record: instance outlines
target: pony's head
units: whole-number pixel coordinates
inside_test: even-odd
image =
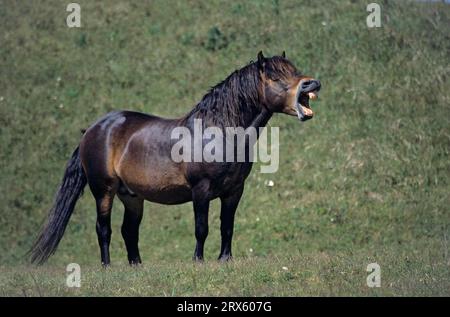
[[[270,58],[264,57],[260,51],[256,62],[261,78],[261,90],[264,106],[273,112],[285,113],[290,115],[297,116],[301,121],[305,121],[313,117],[313,112],[309,104],[309,99],[316,99],[321,86],[320,81],[300,73],[296,68],[286,57],[284,51],[281,56],[274,56]]]

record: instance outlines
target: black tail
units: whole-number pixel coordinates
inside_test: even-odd
[[[77,147],[68,163],[62,182],[55,198],[54,204],[48,216],[48,218],[38,237],[29,252],[32,263],[43,264],[55,251],[61,239],[77,201],[82,194],[87,181],[81,163],[79,152],[79,148]]]

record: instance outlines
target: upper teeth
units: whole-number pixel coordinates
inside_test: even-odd
[[[309,92],[308,95],[309,98],[313,100],[317,98],[317,95],[315,93],[311,92]]]

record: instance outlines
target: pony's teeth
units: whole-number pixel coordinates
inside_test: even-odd
[[[317,95],[315,93],[311,92],[309,94],[308,92],[308,97],[313,100],[317,98]]]
[[[296,105],[295,111],[296,110],[299,121],[300,120],[303,118],[303,115],[301,107],[302,107],[298,102]]]

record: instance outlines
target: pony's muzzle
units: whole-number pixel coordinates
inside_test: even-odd
[[[318,92],[320,90],[321,86],[320,80],[310,79],[302,82],[301,83],[299,88],[300,92],[306,93],[314,91]]]

